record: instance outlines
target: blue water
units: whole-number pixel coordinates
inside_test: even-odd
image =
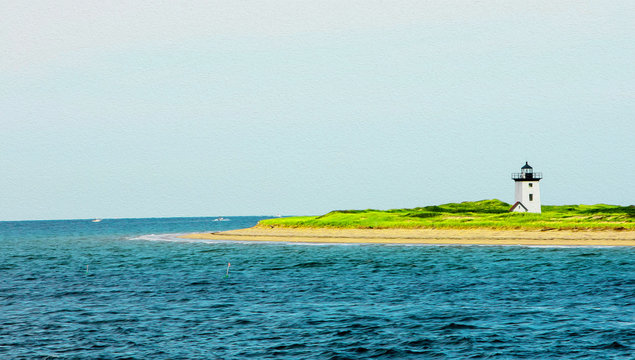
[[[310,245],[201,242],[175,238],[168,234],[201,231],[214,231],[252,226],[261,218],[241,217],[218,223],[209,218],[139,219],[55,221],[0,222],[0,359],[380,359],[631,359],[635,358],[635,248],[556,248],[460,246]],[[228,261],[232,264],[226,277]]]

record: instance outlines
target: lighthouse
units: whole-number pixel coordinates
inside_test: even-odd
[[[521,168],[521,173],[512,173],[512,178],[515,182],[515,204],[510,208],[509,212],[520,212],[541,213],[541,206],[539,182],[542,178],[542,173],[534,172],[532,167],[527,163]]]

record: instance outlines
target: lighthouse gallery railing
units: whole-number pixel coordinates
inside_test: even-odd
[[[540,172],[534,172],[532,173],[512,173],[512,175],[511,176],[513,180],[538,180],[542,179],[542,173]]]

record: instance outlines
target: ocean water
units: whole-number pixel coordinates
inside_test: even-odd
[[[175,238],[175,233],[222,230],[252,226],[260,217],[238,217],[222,222],[207,218],[139,219],[51,221],[0,222],[0,359],[469,359],[635,359],[635,248],[358,245],[313,245],[270,243],[204,242]]]

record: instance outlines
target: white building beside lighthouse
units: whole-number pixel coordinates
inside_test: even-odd
[[[521,173],[512,173],[512,178],[515,182],[515,204],[510,208],[509,212],[520,212],[541,213],[541,206],[539,182],[542,178],[542,173],[534,172],[532,167],[526,163],[521,169]]]

